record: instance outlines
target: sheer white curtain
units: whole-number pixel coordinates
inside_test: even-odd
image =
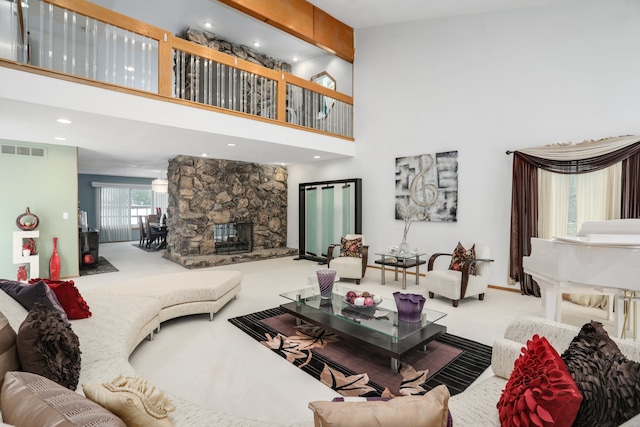
[[[555,236],[566,236],[568,227],[571,175],[554,173],[538,169],[539,186],[538,197],[538,234],[540,238],[549,239]]]
[[[622,173],[621,162],[608,168],[595,172],[576,175],[576,222],[579,229],[582,224],[587,221],[598,221],[616,219],[620,219],[621,197],[621,175]]]
[[[125,187],[113,187],[106,186],[96,188],[97,202],[98,222],[100,225],[100,242],[126,241],[132,240],[131,219],[131,198],[130,189]]]
[[[572,176],[539,170],[539,206],[538,210],[539,218],[538,229],[539,237],[544,238],[572,235],[577,232],[585,221],[600,221],[620,218],[621,194],[621,162],[608,168],[594,172],[575,175],[575,184],[572,185]],[[575,209],[570,208],[573,193],[575,197]],[[575,228],[568,226],[571,221],[575,221]]]
[[[167,214],[168,198],[168,193],[161,193],[152,191],[152,210],[151,208],[152,214],[156,212],[155,208],[159,206],[162,210],[163,214]],[[162,220],[159,217],[158,221]]]

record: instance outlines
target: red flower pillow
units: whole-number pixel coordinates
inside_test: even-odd
[[[515,362],[513,371],[508,381],[497,405],[500,421],[502,427],[521,427],[525,426],[550,427],[571,427],[576,417],[583,398],[576,384],[560,356],[544,337],[540,337],[536,334],[527,343],[527,347],[522,349],[523,353]]]
[[[92,316],[89,306],[80,293],[73,281],[56,281],[48,279],[31,279],[30,283],[41,280],[44,281],[56,296],[59,302],[69,319],[81,319],[88,318]]]
[[[465,249],[463,245],[459,242],[454,250],[449,268],[451,270],[462,271],[465,261],[469,259],[476,259],[475,247],[475,243],[469,250]],[[476,266],[474,262],[469,268],[469,275],[476,275]]]

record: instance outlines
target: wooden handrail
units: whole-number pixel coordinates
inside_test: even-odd
[[[352,105],[353,103],[353,97],[322,86],[286,72],[272,70],[245,60],[231,56],[196,43],[175,37],[174,36],[172,43],[174,49],[205,58],[233,67],[269,78],[278,82],[283,81],[292,84]]]
[[[287,84],[291,84],[348,104],[353,105],[352,97],[285,72],[273,70],[256,64],[174,36],[171,32],[110,10],[86,1],[70,0],[40,0],[46,3],[75,12],[104,23],[156,40],[158,44],[158,95],[173,99],[174,50],[204,58],[275,81],[277,89],[276,104],[276,117],[275,122],[293,127],[324,134],[329,134],[350,140],[354,138],[337,135],[333,133],[287,123],[286,112]],[[48,75],[66,80],[80,82],[85,84],[94,80],[66,74],[53,70]],[[265,119],[251,115],[211,106],[206,106],[229,114],[240,115],[264,121]],[[91,85],[113,88],[118,86],[98,81]],[[180,103],[185,102],[192,106],[196,102],[174,99]],[[274,118],[265,120],[274,123]],[[0,66],[5,66],[2,60],[0,60]]]
[[[318,84],[303,79],[297,76],[285,73],[285,81],[292,84],[321,94],[346,103],[352,105],[353,105],[353,98],[350,96],[325,87]]]
[[[119,27],[150,38],[160,41],[164,39],[164,34],[172,34],[163,29],[116,12],[86,1],[70,0],[41,0],[47,3],[76,12],[105,23]]]

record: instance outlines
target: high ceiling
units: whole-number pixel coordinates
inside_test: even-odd
[[[36,105],[2,99],[0,122],[0,138],[79,146],[79,172],[156,178],[166,167],[168,160],[178,154],[196,155],[207,150],[214,157],[251,161],[298,163],[311,162],[314,155],[323,154],[323,159],[341,157],[335,154],[326,155],[308,147],[294,147],[274,141],[263,142],[164,124],[152,124],[133,121],[126,117],[105,116],[96,108],[92,111],[57,108],[54,102]],[[213,26],[207,30],[240,44],[250,46],[257,40],[263,45],[257,50],[288,62],[294,55],[303,60],[327,54],[321,50],[232,9],[214,0],[96,0],[93,3],[165,29],[177,34],[190,26],[204,29],[205,20],[211,22]],[[309,0],[313,4],[356,29],[385,24],[527,7],[570,0]],[[52,140],[61,129],[54,119],[62,114],[78,118],[73,125],[64,128],[66,143]],[[231,151],[226,144],[238,142]],[[203,147],[216,147],[213,153]]]
[[[357,29],[388,24],[424,20],[452,16],[484,13],[489,12],[540,6],[552,3],[567,2],[574,0],[306,0],[350,26]]]

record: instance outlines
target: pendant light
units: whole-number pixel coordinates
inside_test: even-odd
[[[166,179],[162,179],[162,175],[161,173],[161,177],[157,179],[154,179],[151,184],[152,186],[152,191],[156,193],[168,193],[168,180]]]

